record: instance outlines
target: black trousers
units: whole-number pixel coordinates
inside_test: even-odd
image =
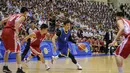
[[[31,39],[28,39],[27,41],[27,45],[26,45],[24,50],[22,54],[21,60],[23,60],[28,52],[30,48],[30,45]],[[37,59],[40,60],[39,56],[37,56]]]
[[[103,53],[104,53],[105,49],[105,47],[103,46],[100,47],[100,52]]]
[[[77,64],[77,62],[74,56],[69,52],[69,56],[67,56],[71,59],[74,64]],[[64,57],[66,57],[60,54],[58,56],[59,58]]]
[[[105,54],[109,54],[108,53],[109,42],[106,42]]]
[[[108,41],[106,41],[106,43],[105,54],[108,54],[109,48],[108,50],[109,44],[113,41],[110,40]]]

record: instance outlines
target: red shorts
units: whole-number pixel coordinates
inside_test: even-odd
[[[40,47],[34,47],[30,46],[31,52],[31,54],[35,55],[33,56],[37,56],[43,53],[41,51],[39,48]]]
[[[124,58],[125,59],[129,56],[130,52],[130,38],[126,38],[117,48],[114,54],[117,55],[118,55]]]
[[[18,53],[20,52],[20,42],[18,42],[16,37],[15,36],[15,31],[10,28],[4,28],[2,32],[2,35],[1,35],[4,46],[6,51],[8,51]]]

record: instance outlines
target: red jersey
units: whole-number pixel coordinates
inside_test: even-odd
[[[23,15],[17,14],[13,14],[15,15],[10,16],[4,28],[10,28],[15,31],[15,22]],[[19,27],[19,30],[21,28],[22,24],[22,22]]]
[[[122,19],[122,20],[124,23],[124,29],[123,34],[126,38],[129,34],[130,36],[130,21],[126,19]]]
[[[31,42],[30,46],[35,48],[35,47],[39,48],[40,46],[40,44],[45,37],[46,34],[41,35],[41,34],[39,30],[38,30],[34,32],[36,35],[36,37],[32,39],[31,38]]]

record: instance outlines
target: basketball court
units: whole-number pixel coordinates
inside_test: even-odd
[[[84,57],[76,58],[83,68],[83,70],[76,70],[77,67],[73,64],[69,58],[68,59],[62,58],[64,59],[59,59],[53,64],[50,63],[50,60],[46,62],[50,65],[51,69],[48,71],[45,70],[45,65],[40,62],[35,61],[31,61],[27,64],[28,66],[28,68],[24,62],[23,64],[23,68],[26,73],[118,73],[118,71],[115,60],[114,56],[98,56],[94,57]],[[126,59],[128,60],[124,60],[124,65],[123,70],[124,68],[124,73],[130,73],[130,69],[129,71],[130,67],[129,68],[130,64],[130,58]],[[17,67],[15,62],[9,62],[9,67],[13,72],[11,73],[16,73],[16,71]],[[2,70],[3,65],[1,64],[4,62],[1,62],[0,69],[0,73],[3,73]]]

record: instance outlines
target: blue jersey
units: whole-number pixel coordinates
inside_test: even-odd
[[[57,40],[58,44],[59,51],[63,53],[63,54],[67,54],[65,53],[67,52],[69,47],[68,44],[68,39],[71,34],[70,30],[66,33],[63,28],[60,29],[61,33],[59,37],[58,35],[58,42]]]

